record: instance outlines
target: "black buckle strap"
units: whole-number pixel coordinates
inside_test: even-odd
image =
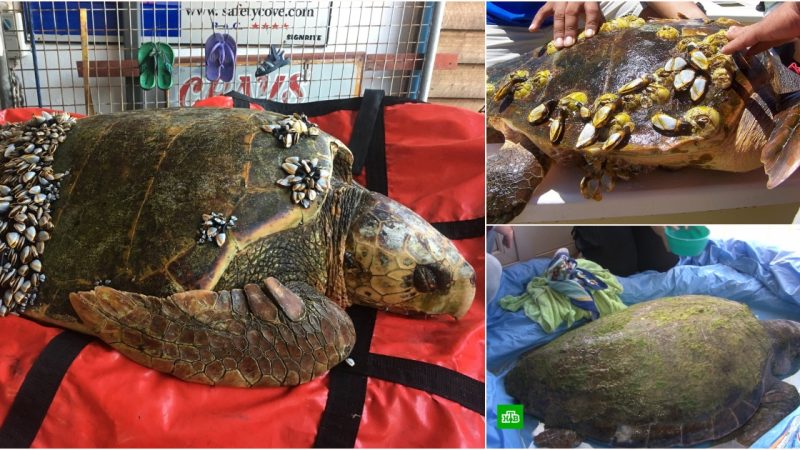
[[[49,408],[65,374],[76,357],[93,338],[89,336],[69,331],[64,331],[51,340],[36,360],[24,380],[8,412],[5,420],[0,430],[0,448],[13,448],[30,447],[42,424]]]
[[[376,150],[380,151],[382,149],[373,148],[372,143],[377,137],[378,131],[375,125],[383,123],[382,106],[384,95],[384,91],[380,90],[367,89],[362,100],[362,103],[355,121],[349,144],[349,147],[354,156],[354,161],[352,171],[354,176],[360,174],[365,164],[369,152]]]
[[[355,364],[351,367],[346,363],[340,364],[330,371],[329,394],[314,445],[315,448],[351,448],[355,446],[366,396],[367,378],[372,377],[414,388],[451,400],[480,415],[484,415],[484,400],[485,384],[468,376],[444,367],[424,362],[369,352],[377,314],[376,310],[359,306],[353,306],[347,310],[356,329],[356,345],[349,357]]]

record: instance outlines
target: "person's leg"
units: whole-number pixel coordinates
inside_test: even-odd
[[[609,226],[575,226],[572,232],[576,247],[582,254],[584,258],[599,264],[616,276],[627,276],[637,272],[637,256],[636,247],[631,227]]]
[[[610,20],[629,15],[639,16],[644,9],[641,1],[600,1],[600,7],[601,11],[606,20]]]
[[[638,227],[633,227],[633,235],[636,243],[637,259],[638,264],[637,271],[641,272],[649,270],[655,270],[659,272],[663,272],[667,271],[676,265],[679,260],[678,256],[669,252],[660,236],[650,226],[640,226]]]
[[[486,264],[485,268],[486,288],[486,301],[487,303],[491,302],[499,289],[502,277],[502,266],[498,259],[489,253],[486,253]]]
[[[490,67],[494,65],[514,58],[547,44],[552,38],[552,33],[551,29],[547,29],[537,32],[530,32],[525,28],[521,27],[501,26],[490,24],[486,24],[486,66]]]

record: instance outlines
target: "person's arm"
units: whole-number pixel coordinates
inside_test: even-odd
[[[510,226],[496,226],[495,231],[503,236],[502,241],[503,245],[507,248],[511,248],[513,241],[513,228]]]
[[[554,16],[553,35],[554,44],[557,48],[570,47],[576,42],[580,17],[585,17],[585,36],[589,38],[595,35],[600,25],[604,20],[598,2],[548,2],[538,10],[529,28],[531,32],[538,31],[545,19]]]
[[[697,4],[693,2],[669,2],[653,1],[651,2],[646,2],[648,15],[668,19],[686,18],[693,19],[704,19],[708,17]]]
[[[729,43],[723,47],[721,51],[726,54],[730,54],[748,49],[746,56],[750,56],[780,45],[790,41],[800,36],[800,3],[792,2],[786,2],[779,6],[759,22],[745,27],[731,27],[727,34]]]

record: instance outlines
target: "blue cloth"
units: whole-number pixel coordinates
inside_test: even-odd
[[[700,256],[681,259],[678,266],[664,273],[650,271],[627,277],[618,277],[624,288],[622,300],[629,305],[662,297],[691,294],[719,296],[748,304],[759,319],[785,318],[800,321],[800,255],[736,240],[712,241]],[[493,374],[487,381],[487,423],[487,446],[493,448],[528,447],[531,443],[531,435],[514,430],[497,430],[495,417],[488,412],[496,410],[497,399],[509,399],[503,384],[504,376],[524,352],[550,341],[567,330],[564,326],[547,335],[539,325],[529,320],[522,311],[514,313],[501,309],[496,301],[487,305],[487,370]],[[543,275],[550,261],[546,259],[536,259],[512,265],[504,269],[502,282],[497,297],[501,298],[506,295],[521,295],[531,277]],[[535,418],[525,416],[526,424]]]
[[[500,1],[496,2],[487,2],[486,7],[486,12],[487,24],[505,26],[528,27],[531,23],[536,13],[544,4],[544,2],[527,2]],[[552,24],[552,19],[550,18],[543,23],[543,27]]]
[[[800,432],[800,408],[798,408],[755,442],[753,443],[752,448],[800,448],[800,442],[798,439],[798,432]]]

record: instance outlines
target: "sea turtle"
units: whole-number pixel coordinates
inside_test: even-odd
[[[577,44],[559,51],[551,44],[488,69],[487,91],[489,124],[513,140],[515,132],[525,136],[539,149],[559,164],[578,164],[587,174],[580,182],[580,190],[586,198],[601,199],[602,190],[611,190],[619,179],[625,180],[659,166],[669,168],[694,167],[735,172],[751,171],[762,165],[769,177],[768,188],[777,186],[793,173],[800,163],[800,136],[794,132],[800,122],[800,102],[797,95],[780,95],[800,90],[800,78],[764,54],[745,59],[740,53],[730,57],[719,52],[728,39],[724,36],[731,20],[644,20],[630,16],[605,23],[599,33],[590,39],[579,36]]]
[[[67,116],[45,114],[24,125],[2,130],[5,152],[0,183],[0,285],[3,295],[0,314],[19,313],[41,321],[94,335],[140,364],[191,381],[215,385],[250,386],[294,385],[309,381],[345,359],[354,343],[354,328],[343,307],[356,303],[403,313],[465,315],[475,294],[475,273],[452,243],[412,211],[390,199],[351,182],[352,155],[344,144],[322,131],[304,116],[235,109],[165,109],[92,116],[76,122]]]
[[[800,323],[786,320],[758,321],[744,304],[714,297],[688,295],[643,302],[570,331],[524,356],[510,372],[505,381],[507,392],[524,403],[526,412],[541,419],[547,428],[535,438],[537,444],[569,442],[574,434],[616,447],[656,447],[689,446],[712,440],[734,438],[747,446],[800,405],[800,396],[794,387],[776,378],[790,372],[800,349]]]

